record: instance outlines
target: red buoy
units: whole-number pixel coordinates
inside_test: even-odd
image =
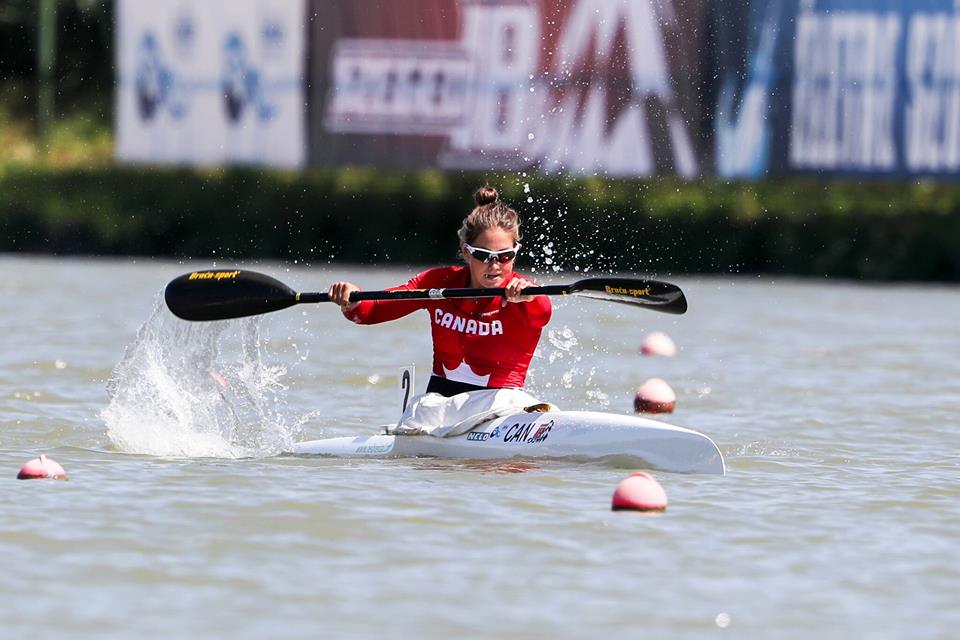
[[[649,334],[642,343],[640,350],[643,355],[653,355],[671,357],[675,355],[676,351],[676,347],[674,342],[669,336],[662,332],[657,331]]]
[[[636,413],[672,413],[676,404],[676,395],[672,388],[663,380],[659,378],[650,378],[637,389],[634,399],[634,408]]]
[[[66,480],[67,476],[62,466],[42,454],[39,458],[33,459],[24,464],[20,470],[17,477],[19,479],[42,479],[49,478]]]
[[[667,496],[661,485],[650,475],[641,471],[633,473],[618,484],[613,495],[612,504],[612,510],[657,511],[664,511],[667,506]]]

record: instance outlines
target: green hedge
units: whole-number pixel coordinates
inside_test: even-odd
[[[960,187],[946,184],[837,183],[797,180],[744,184],[711,182],[637,181],[531,176],[520,174],[397,173],[355,168],[285,172],[244,169],[210,170],[105,167],[77,171],[7,166],[0,169],[0,251],[144,255],[228,259],[270,258],[314,264],[330,261],[427,264],[451,261],[456,251],[455,230],[472,205],[471,193],[478,184],[491,182],[524,217],[524,243],[539,268],[633,271],[645,273],[766,273],[847,277],[871,279],[960,280]]]

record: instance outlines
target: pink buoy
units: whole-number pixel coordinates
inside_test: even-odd
[[[19,479],[40,479],[49,478],[66,480],[67,476],[62,466],[42,454],[39,458],[33,459],[24,464],[20,470],[17,477]]]
[[[616,488],[612,500],[612,510],[657,511],[664,511],[667,506],[667,496],[661,485],[651,476],[644,472],[639,471],[632,474],[620,482]]]
[[[663,380],[659,378],[650,378],[637,389],[634,399],[634,408],[636,413],[672,413],[676,404],[676,395],[672,388]]]
[[[649,334],[642,343],[640,350],[642,354],[671,357],[675,355],[676,351],[676,347],[674,342],[669,336],[662,332],[657,331]]]
[[[212,369],[209,373],[212,378],[223,388],[227,388],[229,385],[225,378],[218,372]]]

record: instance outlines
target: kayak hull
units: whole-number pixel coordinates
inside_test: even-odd
[[[342,457],[424,457],[478,459],[507,459],[516,457],[579,458],[631,457],[643,462],[649,468],[670,472],[724,475],[725,467],[721,452],[710,438],[696,431],[641,417],[595,412],[559,411],[543,413],[520,413],[493,420],[468,433],[453,437],[439,438],[427,435],[409,436],[378,435],[330,438],[296,443],[291,452],[295,455],[318,455]]]

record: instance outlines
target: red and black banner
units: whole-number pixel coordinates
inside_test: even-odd
[[[704,46],[708,39],[705,0],[313,0],[310,13],[309,160],[312,164],[362,163],[382,166],[493,169],[531,169],[580,175],[643,176],[667,174],[698,178],[710,146],[703,136],[703,98],[707,93],[710,62]]]

